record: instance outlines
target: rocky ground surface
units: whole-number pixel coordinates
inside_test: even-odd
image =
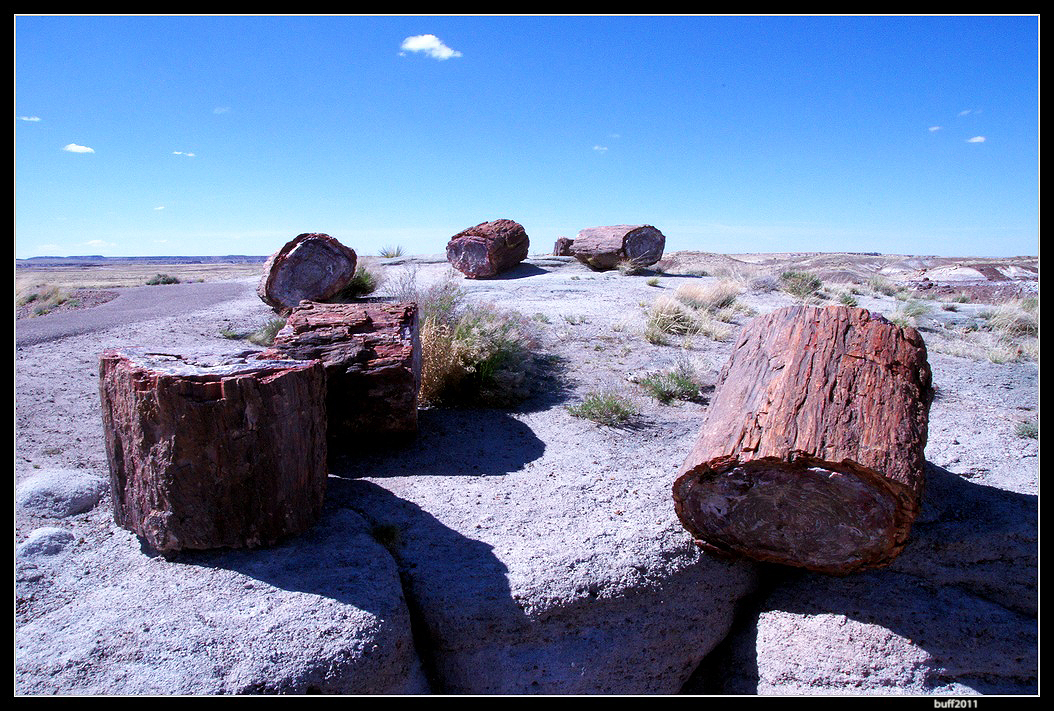
[[[1038,363],[1024,349],[992,361],[959,344],[976,332],[988,300],[1038,293],[1037,260],[948,260],[870,255],[718,255],[676,252],[647,274],[594,273],[570,258],[534,257],[496,280],[458,280],[472,297],[521,312],[536,325],[546,366],[533,397],[513,409],[428,409],[421,412],[419,437],[407,446],[346,451],[331,468],[325,516],[311,532],[270,549],[156,555],[113,523],[98,395],[98,355],[110,347],[222,353],[257,348],[240,339],[274,316],[255,294],[255,281],[132,287],[101,306],[16,321],[15,693],[19,694],[415,693],[750,694],[1038,694],[1038,437],[1021,434],[1038,421]],[[735,278],[743,287],[733,327],[794,300],[772,284],[782,269],[811,269],[832,286],[828,299],[858,283],[858,305],[889,315],[903,309],[905,299],[862,287],[876,275],[925,295],[974,295],[914,317],[927,342],[937,395],[931,410],[926,495],[908,547],[887,569],[839,577],[707,556],[696,549],[674,515],[669,488],[706,411],[706,396],[733,343],[697,335],[654,344],[644,337],[648,306],[683,283]],[[639,387],[640,375],[688,362],[701,381],[697,401],[662,404]],[[572,415],[568,408],[596,390],[615,391],[635,402],[636,416],[619,427],[607,427]],[[450,270],[442,256],[376,260],[391,286],[412,274],[420,283],[448,277]],[[156,310],[132,308],[146,298]]]

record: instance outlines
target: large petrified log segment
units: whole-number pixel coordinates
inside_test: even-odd
[[[130,350],[107,350],[100,358],[100,391],[116,523],[138,534],[156,551],[263,546],[308,529],[321,514],[326,482],[325,370],[320,362],[247,360],[239,357],[220,361]]]
[[[821,308],[797,305],[756,318],[743,331],[723,371],[697,441],[680,470],[672,491],[678,516],[700,546],[711,551],[836,573],[885,565],[903,549],[918,508],[923,483],[929,408],[934,394],[924,342],[916,330],[895,325],[863,309],[835,306]]]
[[[529,238],[522,225],[510,219],[499,219],[474,226],[454,235],[449,241],[446,248],[447,259],[451,265],[470,278],[486,278],[495,276],[514,267],[527,257],[529,248]]]
[[[333,297],[346,287],[354,277],[357,265],[357,256],[354,250],[328,235],[320,233],[304,233],[291,240],[269,258],[264,268],[264,273],[257,287],[257,293],[264,302],[280,313],[286,313],[303,300],[324,301]]]
[[[418,306],[412,302],[380,302],[337,304],[304,302],[290,313],[285,325],[276,336],[273,346],[259,357],[322,361],[327,373],[327,410],[330,444],[338,444],[347,437],[402,436],[416,434],[418,423],[418,396],[421,374],[421,353],[418,326]]]
[[[570,253],[580,261],[595,270],[605,270],[614,269],[624,262],[637,268],[649,266],[662,258],[665,245],[665,237],[661,231],[650,225],[619,225],[588,228],[581,230],[570,246]]]

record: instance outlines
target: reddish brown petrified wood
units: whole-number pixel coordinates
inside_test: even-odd
[[[338,304],[303,302],[291,312],[284,327],[276,336],[273,346],[259,357],[322,361],[327,373],[327,415],[331,445],[338,445],[347,438],[413,435],[417,432],[421,363],[417,304],[410,302],[370,302]]]
[[[865,310],[840,306],[816,307],[797,305],[756,318],[743,331],[722,373],[696,443],[680,470],[673,492],[677,514],[699,545],[707,550],[835,573],[885,565],[902,550],[918,510],[923,483],[929,408],[933,394],[925,344],[916,329],[899,327]]]
[[[583,263],[595,270],[611,270],[623,263],[636,268],[649,266],[661,260],[665,246],[665,237],[661,231],[651,225],[618,225],[614,226],[593,227],[581,230],[570,246],[570,253]]]
[[[245,360],[239,357],[222,362],[159,353],[108,350],[100,359],[100,393],[116,523],[140,535],[156,551],[263,546],[308,529],[321,514],[326,482],[325,372],[320,362]]]
[[[514,267],[527,257],[529,248],[529,239],[522,225],[510,219],[499,219],[474,226],[454,235],[449,241],[446,248],[446,254],[449,263],[469,278],[485,278],[495,276]]]
[[[304,233],[291,240],[269,258],[264,268],[264,273],[257,287],[257,293],[263,301],[281,314],[285,314],[303,300],[325,301],[335,296],[349,284],[355,275],[357,264],[357,256],[354,250],[328,235],[320,233]]]

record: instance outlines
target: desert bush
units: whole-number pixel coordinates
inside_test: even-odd
[[[268,346],[273,345],[276,335],[285,325],[285,319],[276,317],[271,319],[259,329],[250,334],[247,338],[251,343],[262,346]]]
[[[797,298],[804,300],[816,296],[822,285],[822,280],[811,272],[796,270],[783,271],[780,277],[780,286],[782,290]]]
[[[336,302],[344,302],[356,300],[376,292],[384,282],[384,274],[367,260],[360,260],[357,265],[355,273],[350,283],[329,301]]]
[[[599,424],[610,426],[617,426],[629,423],[637,415],[637,409],[632,400],[620,394],[610,391],[593,391],[586,395],[580,404],[567,407],[568,412],[574,416],[590,420]]]
[[[146,284],[149,285],[171,284],[180,283],[180,279],[177,277],[172,275],[161,273],[159,273],[147,280]]]
[[[70,296],[67,291],[57,286],[48,285],[38,287],[34,290],[25,293],[17,299],[17,305],[22,306],[33,304],[31,311],[35,316],[44,315],[61,305],[70,301]]]
[[[1030,298],[1011,300],[982,311],[980,315],[985,321],[987,329],[1007,338],[1012,338],[1022,336],[1038,336],[1039,327],[1038,300]]]
[[[878,294],[889,296],[894,296],[901,290],[897,286],[885,278],[878,276],[874,276],[869,280],[868,285],[871,290]]]
[[[383,258],[390,258],[403,256],[403,248],[400,246],[384,246],[379,250],[378,255]]]
[[[507,405],[525,398],[530,392],[530,376],[539,345],[532,320],[514,311],[499,308],[493,304],[470,301],[461,286],[450,277],[425,288],[417,288],[415,277],[401,283],[395,297],[403,301],[416,301],[419,311],[422,364],[420,400],[425,405],[460,404]]]
[[[742,292],[742,288],[737,282],[725,279],[720,281],[704,283],[690,282],[681,285],[675,291],[675,297],[683,303],[696,309],[703,309],[713,312],[731,307]]]
[[[1034,420],[1025,421],[1019,422],[1015,430],[1017,436],[1023,438],[1038,439],[1038,422]]]
[[[697,401],[701,398],[702,386],[698,380],[694,369],[686,359],[682,359],[672,367],[666,370],[648,374],[636,380],[649,394],[663,404],[668,404],[674,400],[683,401]]]

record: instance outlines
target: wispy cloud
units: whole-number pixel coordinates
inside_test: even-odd
[[[230,112],[231,109],[228,107],[217,107],[213,109],[213,114],[224,114]]]
[[[171,153],[174,155],[180,155],[188,157],[195,157],[196,154],[192,152],[174,151]]]
[[[75,153],[92,153],[96,152],[92,148],[72,143],[70,143],[63,147],[64,151]]]
[[[95,240],[90,240],[84,243],[87,246],[95,248],[102,248],[117,247],[116,243],[109,242],[99,239],[93,239]]]
[[[406,52],[420,52],[434,59],[445,60],[462,56],[462,53],[447,46],[437,36],[430,34],[406,37],[402,42],[400,56],[405,56]]]
[[[593,147],[593,151],[603,153],[607,151],[609,147],[600,145],[594,145]]]
[[[938,125],[933,125],[935,126],[931,126],[927,129],[931,132],[935,132],[941,130],[942,127]]]
[[[152,209],[155,211],[160,211],[165,209],[165,206],[161,205],[163,206],[158,206]]]
[[[971,143],[982,143],[986,141],[986,136],[975,136],[974,137],[967,139],[966,142]]]
[[[42,118],[35,116],[18,116],[18,120],[22,121],[33,122],[40,122]]]

